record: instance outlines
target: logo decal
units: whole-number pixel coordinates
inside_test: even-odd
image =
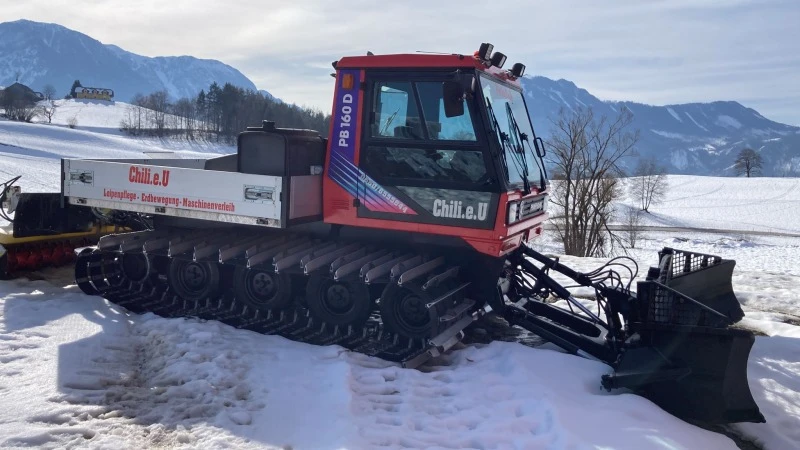
[[[488,211],[488,203],[484,202],[478,202],[477,206],[469,205],[465,206],[463,201],[457,200],[448,200],[438,199],[433,202],[432,214],[436,217],[484,221],[487,217]]]
[[[158,172],[154,173],[149,167],[145,167],[131,166],[129,170],[129,183],[167,187],[169,183],[170,170],[164,169],[159,173]]]

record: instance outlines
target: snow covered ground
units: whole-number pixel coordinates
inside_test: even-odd
[[[19,174],[24,174],[20,184],[26,192],[49,191],[58,190],[60,157],[91,158],[133,158],[146,157],[145,152],[175,152],[171,157],[193,158],[198,157],[209,157],[208,153],[228,153],[236,151],[234,146],[206,141],[179,141],[146,137],[133,138],[125,135],[119,130],[121,120],[125,116],[130,105],[120,102],[109,103],[101,101],[79,100],[59,100],[57,111],[52,124],[39,123],[29,124],[0,119],[0,182]],[[70,129],[66,124],[73,116],[79,121],[76,129]]]
[[[0,446],[124,448],[249,448],[291,445],[294,449],[383,448],[626,448],[731,448],[729,438],[684,424],[636,395],[608,395],[597,384],[605,365],[549,350],[538,350],[499,341],[483,348],[466,348],[421,371],[401,369],[384,362],[347,353],[336,347],[316,347],[233,329],[215,322],[164,319],[153,316],[127,317],[118,308],[49,281],[20,281],[0,284],[3,307],[0,394],[4,404],[16,407],[0,409]]]
[[[800,234],[800,178],[734,178],[670,175],[668,179],[668,188],[667,195],[663,202],[650,209],[652,213],[643,215],[643,225],[656,226],[736,230],[746,233],[752,231]],[[623,202],[623,206],[637,207],[638,203],[634,199],[628,198]]]
[[[603,364],[562,353],[547,344],[538,349],[505,342],[463,347],[419,370],[406,370],[382,361],[351,354],[338,347],[316,347],[231,328],[217,323],[131,315],[99,298],[83,295],[71,282],[69,270],[46,270],[28,279],[0,282],[0,440],[0,448],[277,448],[314,449],[431,448],[600,449],[736,449],[731,438],[679,421],[640,396],[602,390],[598,380],[610,369]],[[648,231],[640,249],[631,252],[643,276],[663,245],[717,254],[738,260],[732,283],[748,315],[742,324],[761,331],[750,356],[748,374],[751,389],[768,423],[732,425],[732,431],[766,449],[797,449],[800,442],[800,320],[800,238],[748,235],[749,230],[800,232],[798,179],[740,179],[674,176],[666,202],[652,209],[652,225],[740,230],[725,234]],[[99,107],[82,107],[76,131],[61,125],[23,124],[0,121],[0,179],[23,173],[21,184],[26,191],[57,190],[59,157],[140,157],[143,151],[175,149],[171,144],[125,137],[114,131],[116,119],[102,119]],[[592,270],[604,260],[562,257],[562,261],[580,270]],[[548,237],[539,244],[547,251],[558,252],[558,246]],[[178,152],[182,157],[195,157],[202,146]],[[98,128],[81,131],[81,124]]]

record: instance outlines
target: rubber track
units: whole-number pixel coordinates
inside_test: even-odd
[[[448,327],[434,339],[412,339],[390,332],[381,321],[379,312],[374,311],[363,327],[355,328],[351,326],[344,328],[317,321],[303,305],[294,300],[289,307],[279,310],[256,309],[236,299],[231,286],[225,286],[220,295],[202,300],[189,300],[175,295],[165,278],[171,257],[198,261],[197,255],[211,254],[204,261],[217,262],[225,249],[235,249],[248,241],[258,241],[251,235],[209,250],[205,245],[218,245],[219,236],[200,233],[190,238],[177,239],[157,232],[138,232],[125,235],[110,235],[97,246],[84,248],[77,257],[75,269],[76,282],[85,293],[100,296],[136,314],[151,312],[166,318],[195,317],[205,320],[216,320],[237,328],[246,329],[269,335],[278,335],[294,341],[316,345],[339,345],[352,351],[413,367],[449,349],[463,337],[462,329],[489,310],[484,308],[473,312],[468,299],[447,312]],[[299,259],[292,269],[299,270],[314,259],[314,250],[339,251],[344,253],[355,244],[315,241],[299,258],[287,250],[272,257],[272,267],[283,261]],[[120,268],[119,257],[124,252],[143,253],[151,263],[151,273],[140,282],[127,279]],[[256,259],[241,252],[234,258],[228,258],[224,264],[246,267]],[[440,265],[412,257],[396,258],[403,261],[413,260],[410,269],[416,269],[428,262],[426,267]],[[415,273],[407,267],[395,264],[393,269],[404,269],[389,282],[395,282],[404,274]],[[444,265],[437,273],[442,277],[458,271]],[[187,250],[177,255],[170,250]],[[185,248],[193,242],[201,244]],[[370,249],[367,253],[376,254],[375,249]],[[427,279],[437,279],[432,273]],[[340,267],[343,260],[336,259]],[[148,251],[148,247],[158,248]]]

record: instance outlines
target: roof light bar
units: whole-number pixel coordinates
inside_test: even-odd
[[[518,78],[523,76],[525,71],[526,67],[524,64],[520,63],[515,63],[512,67],[511,71],[510,71],[512,76]]]
[[[490,60],[491,55],[494,47],[492,43],[482,43],[478,51],[477,55],[480,60],[486,61]]]
[[[496,67],[499,69],[501,69],[506,61],[507,57],[503,53],[499,52],[496,52],[492,55],[491,60],[491,65]]]

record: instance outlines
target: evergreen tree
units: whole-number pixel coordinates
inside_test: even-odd
[[[70,92],[69,96],[72,98],[76,98],[76,90],[78,87],[82,87],[82,85],[80,81],[76,79],[73,83]]]
[[[201,89],[195,101],[196,105],[197,117],[200,122],[203,123],[207,120],[207,107],[205,90]],[[200,127],[204,130],[206,130],[205,126]]]
[[[127,120],[123,121],[123,128],[132,134],[142,133],[161,136],[184,136],[194,139],[193,131],[202,131],[206,137],[213,137],[233,143],[237,135],[249,126],[260,126],[263,120],[273,120],[279,127],[292,128],[301,128],[315,130],[325,137],[328,133],[330,116],[319,111],[281,102],[257,92],[240,88],[228,83],[222,86],[215,82],[206,90],[201,90],[195,98],[177,101],[173,103],[167,101],[165,92],[155,93],[137,98]]]

